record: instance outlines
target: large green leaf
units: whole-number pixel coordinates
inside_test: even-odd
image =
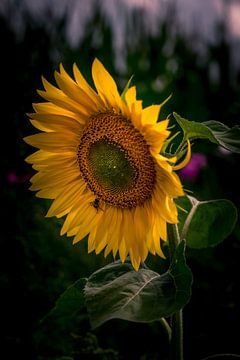
[[[81,322],[87,319],[83,289],[86,283],[86,279],[80,279],[64,291],[57,301],[55,306],[41,321],[35,332],[34,337],[40,354],[46,352],[58,354],[59,358],[67,354],[71,355],[72,354],[75,342],[74,338],[72,334],[77,332],[81,326]],[[69,360],[72,359],[70,355]]]
[[[193,197],[188,196],[188,197],[178,199],[177,203],[188,212],[186,213],[179,210],[180,227],[179,225],[181,238],[186,240],[187,246],[198,249],[216,245],[224,240],[232,231],[236,222],[237,216],[237,210],[231,201],[223,199],[207,201],[199,201]]]
[[[89,278],[85,287],[85,293],[86,303],[92,326],[96,327],[109,320],[115,318],[123,319],[136,322],[151,322],[171,315],[183,307],[190,300],[192,278],[191,271],[187,266],[185,260],[185,242],[181,242],[176,251],[171,265],[168,271],[162,275],[146,268],[142,268],[137,272],[133,270],[129,261],[122,265],[120,261],[112,263],[97,271]]]
[[[55,306],[47,315],[42,321],[43,321],[50,317],[55,319],[59,322],[64,323],[68,321],[66,320],[72,318],[84,307],[85,303],[84,294],[83,290],[87,280],[88,279],[82,278],[77,280],[74,284],[68,287],[61,295],[57,301]]]
[[[240,127],[235,125],[232,129],[223,124],[217,121],[208,121],[203,123],[207,128],[211,130],[212,133],[217,140],[219,144],[220,145],[225,148],[233,152],[240,153]]]
[[[174,117],[182,129],[184,134],[183,140],[192,139],[198,139],[196,138],[206,139],[227,149],[233,152],[240,153],[240,127],[235,125],[232,129],[223,124],[217,121],[210,121],[199,123],[201,122],[190,121],[181,117],[181,116],[174,112]]]

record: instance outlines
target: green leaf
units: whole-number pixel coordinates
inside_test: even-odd
[[[213,143],[220,145],[228,150],[233,152],[240,153],[240,127],[235,125],[232,129],[223,124],[217,121],[198,122],[190,121],[181,117],[181,116],[174,112],[173,114],[176,120],[182,129],[183,131],[183,143],[188,139],[196,139],[198,138],[203,139],[207,139]]]
[[[174,112],[173,114],[176,120],[182,129],[184,134],[184,141],[188,139],[203,138],[207,139],[217,144],[218,143],[214,136],[213,135],[210,129],[201,123],[199,122],[190,121],[181,117],[181,116]]]
[[[193,197],[190,196],[178,199],[177,203],[189,213],[186,213],[179,211],[180,229],[180,238],[186,240],[187,246],[197,249],[214,246],[223,241],[232,231],[235,225],[237,218],[237,210],[231,201],[223,199],[207,201],[199,201]]]
[[[87,308],[90,318],[91,323],[94,328],[113,318],[117,318],[135,322],[151,322],[171,315],[183,307],[189,301],[191,293],[192,274],[185,261],[185,242],[182,242],[177,248],[171,265],[168,271],[162,275],[146,268],[142,268],[137,272],[133,270],[129,261],[123,264],[119,261],[112,263],[97,271],[89,278],[85,287],[85,295]]]
[[[125,98],[125,95],[130,86],[131,83],[134,76],[133,74],[128,81],[121,95],[121,97],[124,101]]]
[[[55,306],[47,315],[42,321],[49,317],[52,317],[64,323],[66,322],[66,318],[71,318],[84,307],[85,303],[83,290],[87,280],[88,279],[82,278],[77,280],[74,284],[68,287],[61,295],[57,301]]]
[[[53,352],[60,355],[58,356],[72,354],[74,346],[74,339],[73,334],[79,331],[83,320],[84,322],[87,318],[84,295],[83,289],[86,283],[86,279],[80,279],[74,283],[74,284],[67,288],[57,301],[55,306],[41,321],[34,334],[35,342],[40,352],[43,351],[49,353]]]
[[[217,140],[219,144],[220,145],[225,148],[233,152],[240,153],[240,127],[235,125],[232,129],[223,124],[217,121],[208,121],[203,123],[207,128],[211,130],[212,133]]]

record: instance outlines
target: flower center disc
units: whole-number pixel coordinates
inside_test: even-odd
[[[83,130],[78,149],[78,161],[81,174],[91,190],[96,196],[100,200],[113,206],[124,208],[132,208],[142,204],[151,197],[155,182],[156,174],[154,161],[149,151],[149,148],[144,138],[128,119],[120,115],[109,112],[97,114],[91,117]]]

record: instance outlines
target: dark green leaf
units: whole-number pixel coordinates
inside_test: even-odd
[[[233,152],[240,153],[240,127],[235,125],[232,129],[223,124],[219,122],[215,121],[208,121],[203,123],[205,125],[210,129],[212,133],[217,140],[219,144],[220,145],[225,148]]]
[[[80,279],[68,288],[58,299],[55,306],[41,321],[34,335],[36,343],[39,349],[43,349],[43,351],[53,351],[60,356],[60,355],[71,354],[74,346],[74,339],[73,334],[78,332],[83,320],[87,319],[83,289],[86,283],[86,279]]]
[[[48,317],[50,316],[55,318],[59,320],[64,319],[67,317],[72,317],[83,308],[85,302],[84,297],[83,290],[87,280],[83,278],[77,281],[72,285],[66,289],[64,293],[63,292],[57,301],[55,306],[47,316]]]
[[[237,216],[237,210],[231,201],[222,199],[218,200],[205,201],[201,202],[193,197],[188,196],[188,197],[178,199],[177,203],[189,213],[186,213],[179,211],[180,231],[181,238],[186,240],[187,246],[198,249],[216,245],[224,240],[232,231],[236,222]]]
[[[207,139],[214,143],[218,144],[218,142],[213,135],[210,129],[202,123],[188,120],[183,118],[179,115],[177,113],[173,113],[174,116],[176,120],[182,129],[184,134],[184,140],[191,139],[200,138]]]
[[[85,287],[85,293],[86,303],[92,326],[96,327],[111,319],[116,318],[137,322],[151,322],[159,319],[163,317],[167,317],[179,310],[190,300],[192,277],[190,269],[186,265],[184,252],[186,243],[182,242],[176,250],[172,263],[168,271],[162,275],[148,269],[142,268],[137,272],[133,270],[131,264],[127,261],[124,265],[119,261],[110,264],[91,275]]]
[[[225,148],[230,151],[240,153],[240,126],[235,126],[232,128],[230,128],[225,125],[221,123],[216,121],[198,122],[190,121],[181,117],[176,113],[174,113],[174,117],[182,129],[184,134],[183,141],[190,139],[198,139],[196,138],[206,139]]]

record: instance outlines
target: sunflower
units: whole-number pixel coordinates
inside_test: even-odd
[[[28,114],[32,125],[42,132],[23,139],[29,144],[40,149],[25,160],[38,172],[31,178],[31,190],[37,191],[36,196],[48,199],[54,199],[46,216],[66,217],[61,230],[61,235],[74,236],[73,243],[77,243],[88,235],[88,253],[94,250],[98,255],[103,249],[106,257],[111,251],[115,259],[117,252],[123,263],[129,254],[134,269],[138,270],[141,262],[145,261],[149,252],[164,257],[160,242],[167,240],[167,223],[174,224],[178,222],[178,212],[173,198],[184,195],[182,185],[175,171],[186,165],[190,157],[190,145],[185,159],[179,165],[174,164],[179,160],[175,157],[169,158],[160,153],[163,148],[170,133],[168,129],[169,119],[157,122],[162,104],[142,108],[142,101],[136,99],[136,86],[128,87],[121,97],[115,82],[99,60],[95,59],[92,66],[92,76],[97,92],[87,83],[76,64],[73,65],[74,80],[69,76],[61,64],[59,72],[55,72],[55,77],[58,87],[51,85],[46,79],[42,79],[45,90],[37,92],[47,101],[33,104],[34,113]]]

